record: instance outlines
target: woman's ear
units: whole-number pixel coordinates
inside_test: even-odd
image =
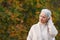
[[[47,23],[50,19],[49,17],[47,20]]]
[[[48,20],[50,19],[49,17]]]
[[[52,18],[51,16],[49,19],[48,17],[48,21],[53,19]]]

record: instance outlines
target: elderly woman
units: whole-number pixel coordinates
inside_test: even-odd
[[[42,9],[40,14],[39,17],[39,22],[38,23],[33,25],[30,30],[28,35],[27,40],[55,40],[55,38],[58,33],[58,32],[53,23],[51,17],[51,11],[47,9]]]

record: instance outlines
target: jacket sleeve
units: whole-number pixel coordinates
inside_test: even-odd
[[[53,23],[50,19],[48,24],[49,30],[49,34],[53,37],[55,37],[58,33],[58,32]]]
[[[32,40],[33,34],[33,29],[32,26],[28,34],[27,39],[28,40]]]

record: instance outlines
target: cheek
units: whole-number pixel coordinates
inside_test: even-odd
[[[39,19],[40,21],[44,19],[42,18],[41,16]]]
[[[47,22],[47,18],[43,18],[41,17],[40,16],[39,21],[43,22]]]
[[[44,22],[44,19],[42,18],[39,19],[40,22]]]
[[[46,22],[47,20],[48,19],[45,18],[41,19],[41,21]]]
[[[42,19],[45,21],[46,21],[46,18]]]
[[[46,18],[42,20],[46,21],[44,22],[47,22],[47,19]]]

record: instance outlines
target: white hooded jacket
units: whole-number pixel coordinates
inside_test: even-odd
[[[46,25],[41,24],[39,22],[31,27],[30,31],[30,30],[27,38],[27,40],[55,40],[55,37],[57,34],[58,32],[57,30],[53,24],[51,24],[52,22],[50,22],[50,24],[48,23],[48,26]],[[44,28],[43,26],[45,26]],[[43,25],[43,26],[42,25]],[[43,28],[42,27],[43,27]],[[49,29],[48,28],[49,28]]]

